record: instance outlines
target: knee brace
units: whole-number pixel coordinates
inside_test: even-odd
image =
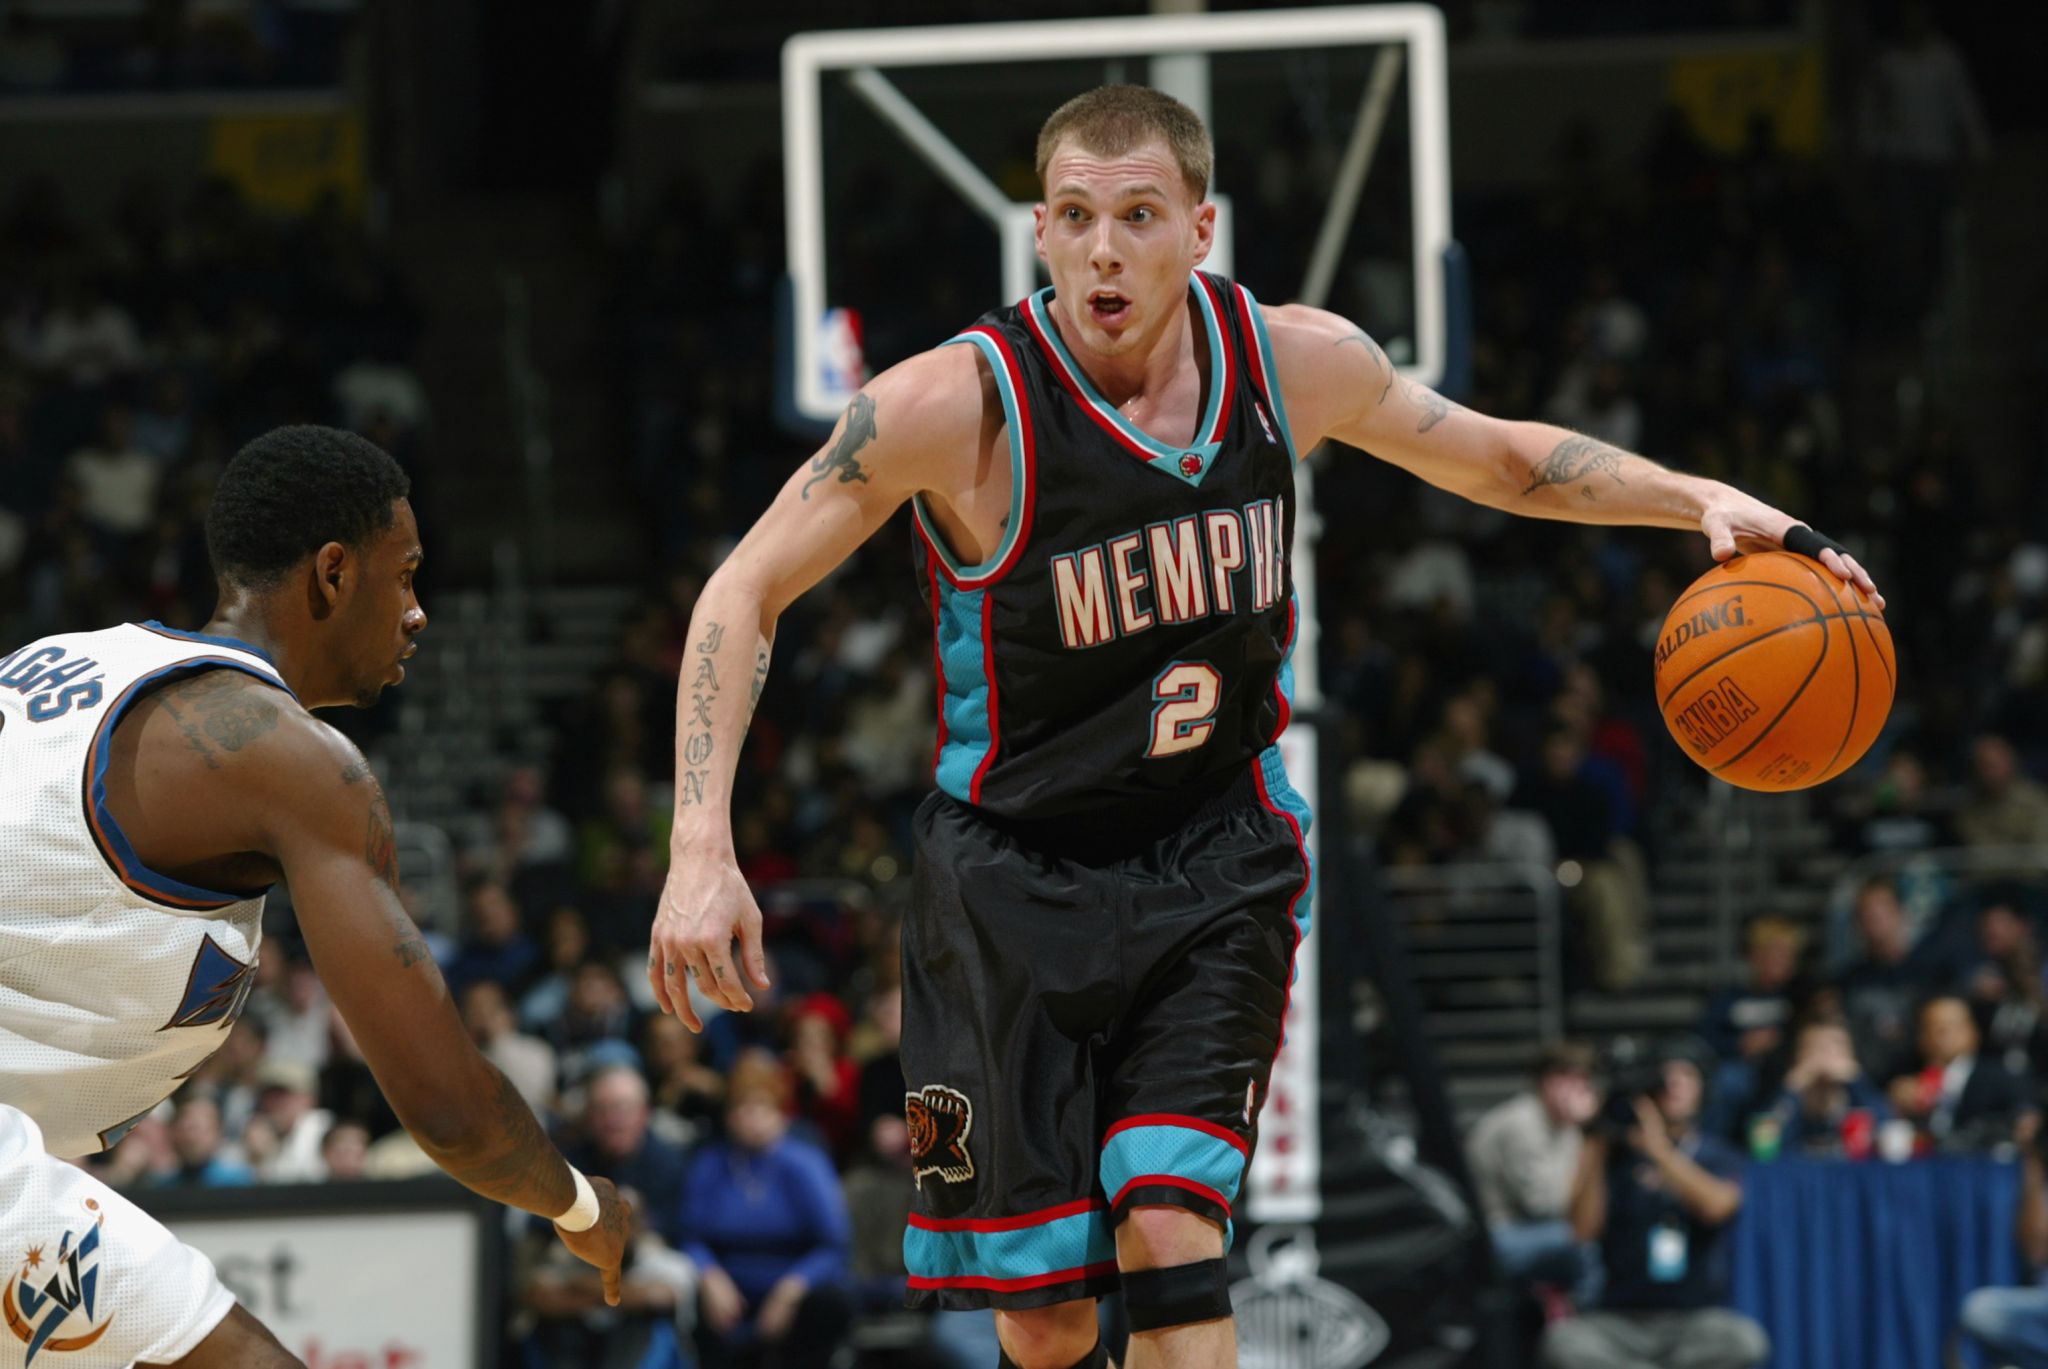
[[[1227,1259],[1219,1257],[1189,1264],[1124,1272],[1122,1282],[1128,1318],[1133,1332],[1146,1332],[1231,1316]]]
[[[1109,1369],[1109,1362],[1106,1347],[1099,1338],[1094,1348],[1073,1365],[1070,1369]],[[998,1369],[1022,1369],[1008,1355],[1006,1351],[999,1350]]]

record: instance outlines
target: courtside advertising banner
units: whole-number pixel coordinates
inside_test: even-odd
[[[178,1237],[210,1257],[227,1288],[311,1369],[486,1369],[478,1335],[479,1262],[478,1217],[471,1212],[447,1209],[412,1212],[241,1212],[218,1215],[181,1215],[167,1223]]]

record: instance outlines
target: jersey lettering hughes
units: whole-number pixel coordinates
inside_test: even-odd
[[[1217,614],[1267,611],[1282,599],[1285,584],[1284,500],[1254,500],[1241,510],[1218,509],[1153,524],[1050,558],[1049,571],[1062,641],[1068,649],[1086,649],[1163,624],[1183,624]]]
[[[99,662],[88,657],[68,656],[61,647],[47,646],[39,648],[24,647],[0,659],[0,687],[33,697],[26,710],[31,721],[43,722],[62,715],[74,707],[91,708],[104,698],[103,672],[82,680],[78,678],[99,669]]]

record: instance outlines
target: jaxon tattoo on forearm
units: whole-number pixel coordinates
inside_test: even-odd
[[[692,665],[685,665],[691,672],[691,701],[684,723],[686,734],[683,749],[684,767],[678,776],[680,806],[694,806],[704,802],[709,774],[708,766],[714,751],[711,709],[721,687],[714,658],[722,643],[725,626],[710,620],[693,648]]]
[[[1526,496],[1545,486],[1565,486],[1603,473],[1618,486],[1628,483],[1617,473],[1625,454],[1618,449],[1584,435],[1572,434],[1561,441],[1535,469],[1531,481],[1522,493]],[[1579,493],[1589,501],[1598,497],[1590,482],[1579,486]]]

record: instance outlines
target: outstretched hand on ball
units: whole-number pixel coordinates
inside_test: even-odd
[[[1709,540],[1711,556],[1719,563],[1744,553],[1781,549],[1812,557],[1837,577],[1873,597],[1879,610],[1886,604],[1868,571],[1839,544],[1820,536],[1791,516],[1733,488],[1725,488],[1701,515],[1700,528]]]

